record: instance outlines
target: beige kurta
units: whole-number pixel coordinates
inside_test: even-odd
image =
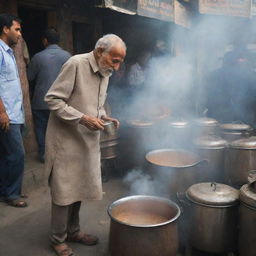
[[[92,131],[78,123],[83,114],[98,117],[105,113],[103,106],[105,101],[108,83],[108,79],[101,76],[92,51],[91,53],[73,56],[64,64],[60,73],[46,95],[45,100],[48,104],[51,111],[46,136],[46,171],[50,186],[53,202],[58,205],[67,205],[85,199],[102,199],[101,171],[100,160],[99,131]]]

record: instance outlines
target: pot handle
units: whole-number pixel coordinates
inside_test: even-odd
[[[213,186],[213,191],[217,191],[216,190],[217,185],[216,182],[212,182],[211,185],[212,188]]]

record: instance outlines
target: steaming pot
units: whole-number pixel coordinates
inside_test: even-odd
[[[227,182],[235,186],[239,187],[247,183],[247,178],[250,170],[256,170],[256,135],[248,138],[238,140],[231,142],[227,150],[225,165],[225,170],[227,178]]]
[[[253,187],[253,185],[246,184],[241,187],[240,192],[240,197],[241,205],[240,203],[239,222],[239,228],[240,226],[239,235],[239,254],[242,256],[255,256],[256,250],[255,252],[256,236],[255,228],[256,218],[256,191]]]
[[[116,201],[111,204],[108,209],[108,213],[111,219],[109,238],[109,249],[112,256],[176,256],[178,248],[178,242],[177,221],[180,215],[180,210],[177,204],[167,199],[159,197],[151,196],[138,195],[123,198]]]
[[[208,135],[210,136],[204,136],[197,138],[194,142],[194,146],[195,144],[196,151],[200,156],[203,159],[207,159],[208,161],[207,166],[205,166],[203,171],[201,173],[203,176],[203,181],[213,182],[224,182],[225,174],[224,176],[225,170],[224,164],[225,156],[225,149],[227,145],[227,142],[221,138],[213,135]]]
[[[221,124],[220,127],[220,136],[229,142],[240,139],[248,137],[251,135],[253,130],[251,126],[246,124],[240,123],[228,123],[224,124]]]
[[[236,248],[238,236],[238,205],[239,191],[227,185],[216,183],[199,183],[191,186],[187,191],[186,196],[190,203],[190,225],[189,240],[192,246],[193,247],[199,250],[211,253],[235,252]]]
[[[168,136],[166,139],[166,145],[167,147],[176,148],[183,148],[188,146],[191,145],[191,128],[187,120],[178,120],[172,119],[168,121]]]
[[[218,128],[219,124],[217,120],[213,119],[214,118],[202,117],[204,118],[199,118],[195,120],[194,121],[194,125],[193,129],[194,131],[195,137],[198,137],[208,135],[216,135],[218,132]]]
[[[182,150],[168,149],[158,149],[150,152],[146,154],[146,159],[148,163],[148,170],[151,175],[156,179],[160,181],[166,188],[166,194],[172,197],[176,198],[176,194],[179,193],[184,194],[187,189],[192,185],[200,181],[201,177],[198,167],[201,161],[199,157],[195,154],[187,151]]]

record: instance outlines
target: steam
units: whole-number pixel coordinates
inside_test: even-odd
[[[149,175],[142,172],[144,171],[138,169],[134,169],[130,171],[129,171],[125,177],[124,177],[123,181],[130,189],[130,195],[142,195],[161,196],[165,196],[165,189],[164,184],[160,184],[160,181],[156,179],[151,179],[153,178]]]

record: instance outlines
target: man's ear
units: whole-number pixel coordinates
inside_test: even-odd
[[[7,34],[7,33],[9,30],[10,29],[6,26],[4,26],[3,29],[3,33],[6,34]]]
[[[103,48],[97,48],[96,51],[96,55],[99,59],[101,57],[103,52],[104,52]]]

